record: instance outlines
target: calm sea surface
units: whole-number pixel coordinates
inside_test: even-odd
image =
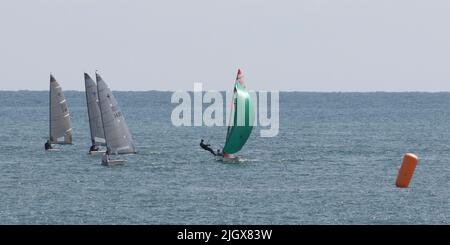
[[[100,166],[100,156],[87,155],[90,143],[85,96],[83,92],[65,91],[72,120],[74,145],[61,147],[61,152],[45,152],[42,148],[48,134],[48,92],[3,92],[0,97],[0,224],[446,224],[450,223],[450,93],[280,93],[280,132],[276,138],[260,138],[260,127],[255,128],[248,142],[239,154],[246,160],[239,164],[226,164],[216,161],[198,146],[200,138],[206,138],[214,147],[223,146],[226,127],[173,127],[170,118],[174,105],[170,103],[171,92],[114,92],[137,146],[138,154],[125,156],[128,161],[125,166],[113,167]],[[408,189],[395,188],[395,178],[405,152],[414,152],[421,159]]]

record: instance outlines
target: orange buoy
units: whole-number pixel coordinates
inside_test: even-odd
[[[418,158],[415,154],[409,153],[408,153],[404,155],[404,156],[402,164],[398,174],[396,182],[396,186],[402,188],[406,188],[408,187],[414,173],[416,166],[418,162]]]

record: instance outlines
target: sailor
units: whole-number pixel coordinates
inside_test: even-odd
[[[48,150],[53,149],[51,145],[49,140],[47,140],[45,144],[45,150]]]
[[[201,138],[200,146],[201,148],[212,153],[215,157],[216,156],[215,152],[210,148],[210,144],[206,144],[202,143],[205,141],[202,139]]]
[[[109,154],[108,149],[102,157],[102,162],[104,163],[108,163],[109,161]]]
[[[89,152],[94,152],[99,150],[99,149],[94,143],[90,148]]]
[[[216,157],[217,156],[223,156],[223,153],[219,150],[221,149],[217,149]]]

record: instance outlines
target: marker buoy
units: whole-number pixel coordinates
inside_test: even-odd
[[[404,156],[402,164],[398,174],[396,182],[396,186],[400,188],[406,188],[408,187],[414,173],[416,166],[418,162],[418,157],[414,154],[410,153],[406,153]]]

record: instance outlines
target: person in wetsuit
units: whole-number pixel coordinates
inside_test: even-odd
[[[53,149],[53,147],[51,145],[49,140],[47,140],[44,146],[46,151],[47,150]]]
[[[205,141],[202,139],[201,138],[200,146],[201,148],[212,153],[215,157],[216,156],[215,152],[210,148],[210,144],[206,144],[202,143]]]
[[[223,153],[219,150],[221,149],[217,149],[216,157],[217,156],[224,156]]]
[[[99,149],[94,143],[90,148],[89,152],[95,152],[99,150]]]
[[[110,161],[109,156],[109,151],[107,150],[102,157],[102,163],[106,163],[105,164],[109,163],[109,159]]]

